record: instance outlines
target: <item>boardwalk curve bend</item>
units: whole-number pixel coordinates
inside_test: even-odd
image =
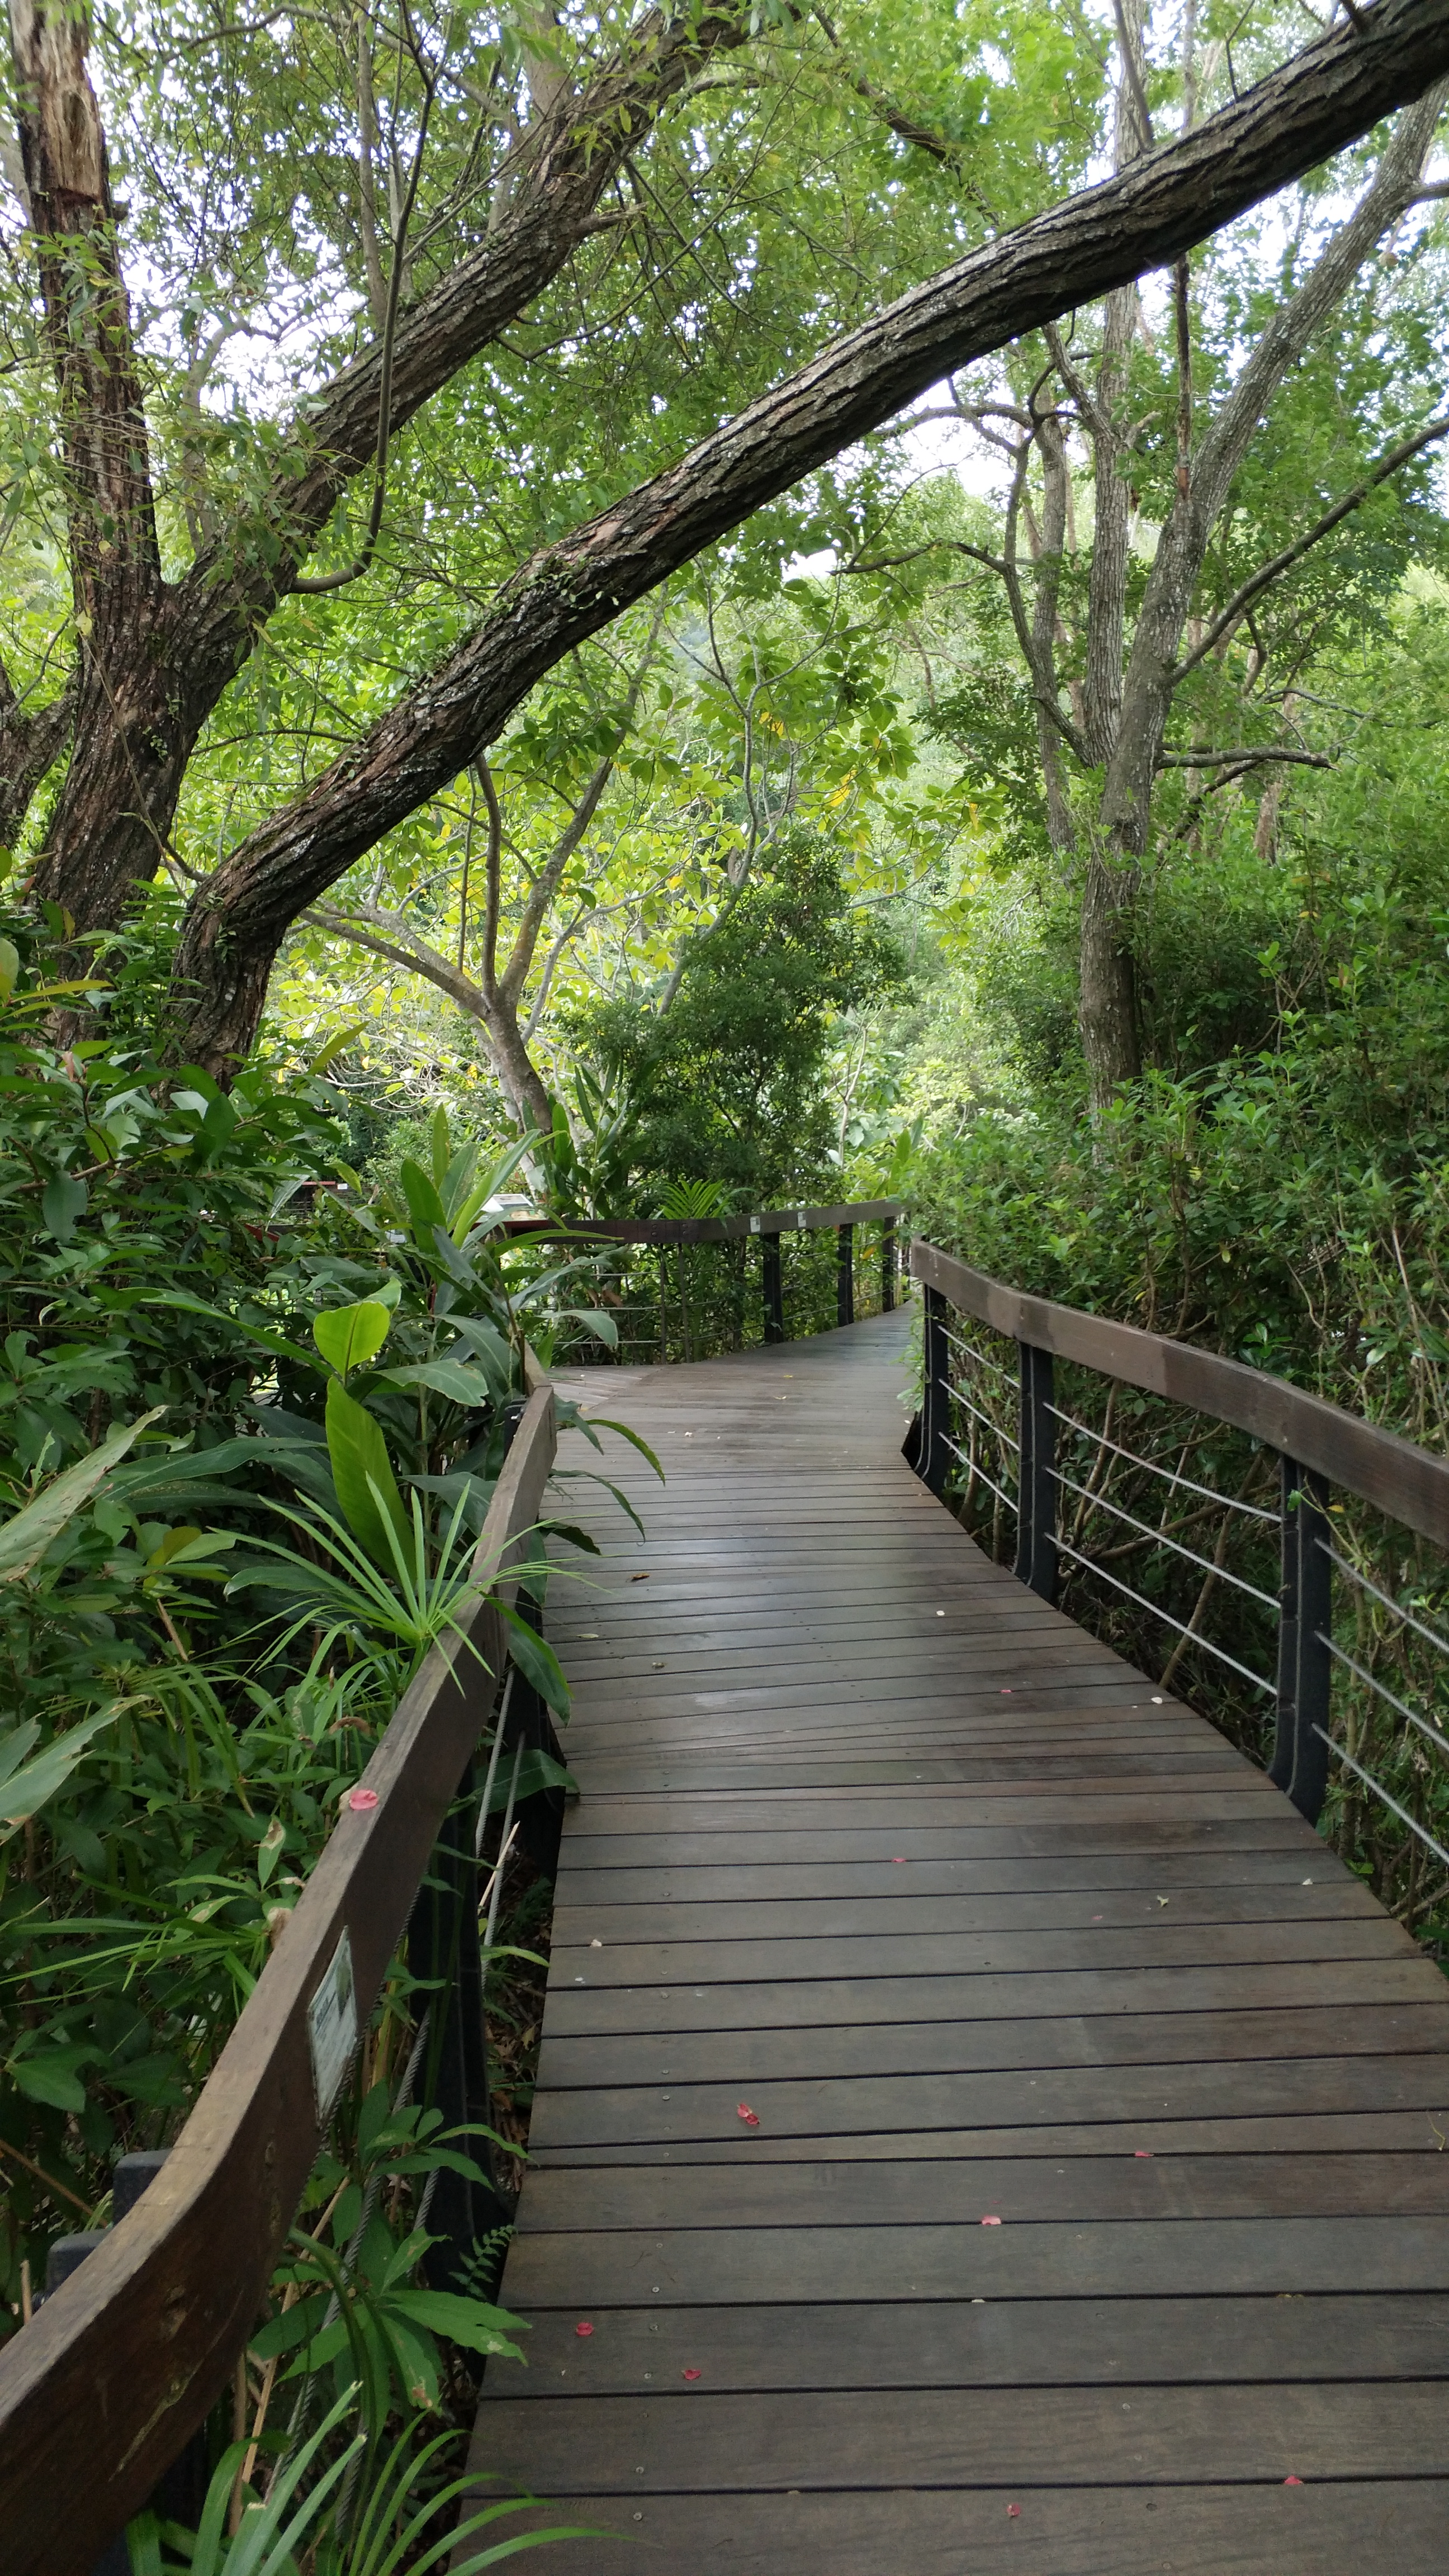
[[[647,1539],[598,1515],[604,1564],[552,1596],[549,1620],[576,1692],[568,1755],[583,1794],[565,1825],[531,2165],[501,2295],[532,2321],[529,2368],[490,2364],[475,2451],[477,2471],[568,2502],[607,2534],[575,2552],[592,2576],[1150,2576],[1425,2576],[1449,2562],[1449,1994],[1440,1974],[1271,1784],[1208,1725],[983,1557],[900,1457],[906,1319],[890,1314],[824,1337],[697,1365],[568,1379],[566,1390],[636,1423],[667,1464],[667,1489],[633,1474]]]

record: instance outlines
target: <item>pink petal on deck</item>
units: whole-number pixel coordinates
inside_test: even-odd
[[[1021,2509],[1019,2504],[1012,2502],[1005,2507],[1008,2518],[1019,2518]]]
[[[1003,2223],[1000,2217],[996,2215],[987,2215],[981,2219],[980,2224],[985,2227],[998,2227]]]
[[[1143,2159],[1152,2160],[1153,2150],[1133,2150],[1135,2159]]]
[[[593,2323],[581,2322],[576,2325],[575,2331],[577,2336],[584,2338],[591,2337],[594,2331]]]
[[[752,2127],[757,2127],[759,2123],[759,2117],[747,2103],[739,2103],[737,2107],[737,2115],[741,2121]]]
[[[347,1803],[350,1810],[356,1812],[366,1812],[376,1808],[379,1802],[378,1792],[363,1788],[356,1788],[349,1795]]]
[[[1298,2477],[1290,2474],[1283,2482],[1285,2486],[1301,2487],[1305,2483]]]
[[[682,2375],[687,2382],[697,2382],[703,2374],[698,2367],[688,2367],[683,2370]]]

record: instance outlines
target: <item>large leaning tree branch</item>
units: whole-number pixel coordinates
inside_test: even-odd
[[[531,560],[502,590],[493,611],[307,790],[241,845],[192,900],[178,951],[171,1043],[225,1074],[247,1050],[261,1013],[271,962],[290,922],[389,830],[446,786],[499,731],[532,687],[570,650],[759,508],[953,372],[1177,256],[1419,95],[1449,68],[1449,0],[1380,0],[1342,31],[1321,40],[1193,131],[948,268],[830,347],[667,469]]]
[[[304,562],[353,478],[375,467],[389,440],[546,288],[593,229],[600,197],[657,119],[717,52],[749,40],[752,16],[744,0],[725,0],[696,14],[653,7],[581,90],[556,96],[518,141],[507,211],[485,240],[394,319],[357,361],[301,406],[266,495],[244,521],[225,527],[176,584],[162,581],[155,534],[148,445],[106,171],[104,134],[88,70],[85,12],[66,0],[10,0],[25,165],[66,436],[82,666],[74,754],[36,872],[36,894],[63,903],[81,928],[113,924],[166,848],[188,764],[206,720],[253,648],[258,627],[297,584]],[[387,439],[378,436],[384,386],[388,401]]]

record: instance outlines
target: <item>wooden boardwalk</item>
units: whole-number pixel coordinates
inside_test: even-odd
[[[1149,2576],[1443,2576],[1449,2541],[1449,1987],[1271,1786],[1205,1724],[987,1562],[900,1460],[903,1319],[891,1316],[808,1342],[685,1369],[599,1373],[589,1409],[621,1412],[659,1448],[669,1485],[630,1471],[648,1541],[593,1510],[609,1559],[593,1590],[558,1586],[548,1614],[577,1694],[568,1752],[584,1793],[566,1823],[533,2148],[502,2297],[533,2321],[529,2367],[489,2365],[474,2462],[618,2533],[551,2556],[595,2576]]]

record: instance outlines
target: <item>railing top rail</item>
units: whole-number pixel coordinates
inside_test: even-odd
[[[910,1271],[921,1283],[1008,1337],[1225,1421],[1369,1503],[1449,1551],[1449,1461],[1271,1374],[1211,1352],[1022,1292],[917,1238],[910,1250]]]
[[[775,1235],[794,1230],[823,1230],[848,1224],[895,1221],[903,1212],[903,1203],[892,1198],[824,1207],[801,1207],[734,1215],[721,1218],[675,1219],[564,1220],[545,1216],[508,1218],[500,1229],[514,1240],[535,1237],[550,1240],[592,1239],[667,1246],[732,1240],[755,1235]]]
[[[165,2164],[130,2212],[0,2353],[0,2518],[7,2576],[82,2576],[153,2488],[219,2393],[254,2323],[321,2139],[308,2035],[308,2010],[346,1930],[350,1937],[360,2029],[381,1987],[441,1824],[493,1704],[505,1657],[503,1622],[481,1599],[462,1622],[475,1654],[459,1638],[434,1650],[402,1699],[359,1784],[378,1799],[367,1811],[346,1805],[292,1917]],[[534,1386],[500,1476],[474,1561],[479,1578],[507,1597],[517,1587],[498,1580],[537,1521],[556,1442],[553,1390]]]

